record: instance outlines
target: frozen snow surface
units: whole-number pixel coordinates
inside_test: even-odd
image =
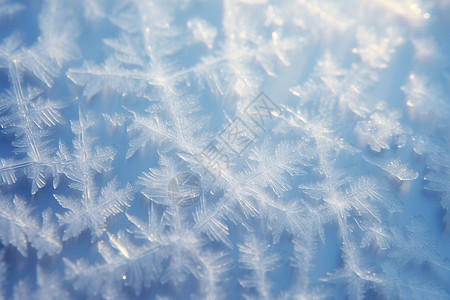
[[[86,0],[0,1],[0,299],[434,299],[450,299],[450,21],[450,1],[393,0],[308,1],[300,0],[166,0]]]

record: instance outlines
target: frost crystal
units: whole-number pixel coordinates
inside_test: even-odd
[[[375,0],[370,1],[294,0],[163,0],[43,0],[0,0],[0,299],[430,299],[450,298],[450,59],[450,39],[448,33],[449,1]]]

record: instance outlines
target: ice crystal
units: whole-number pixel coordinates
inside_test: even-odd
[[[0,1],[0,299],[328,299],[449,299],[450,290],[449,239],[450,213],[450,131],[448,1],[228,0],[219,2],[194,0],[86,0]]]

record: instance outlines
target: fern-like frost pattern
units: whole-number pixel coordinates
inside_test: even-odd
[[[218,1],[184,0],[155,1],[151,0],[46,0],[41,2],[0,0],[0,299],[450,299],[450,95],[449,1],[226,0]]]

